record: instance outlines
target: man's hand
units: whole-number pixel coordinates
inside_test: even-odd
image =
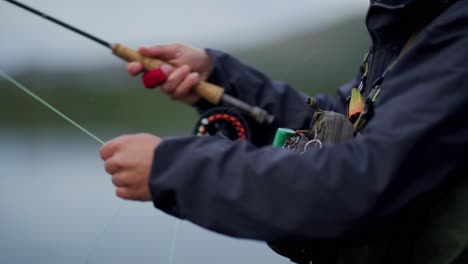
[[[148,134],[138,134],[134,135],[127,135],[116,138],[103,145],[100,151],[100,155],[105,162],[105,170],[112,175],[112,181],[116,188],[116,195],[121,198],[130,200],[147,201],[151,201],[152,197],[148,185],[149,177],[155,150],[161,142],[160,138],[156,136]]]
[[[181,44],[173,44],[169,45],[163,45],[139,48],[139,52],[145,56],[157,58],[168,63],[163,65],[160,69],[167,78],[160,88],[172,98],[190,104],[192,104],[199,100],[199,97],[192,93],[192,89],[201,81],[206,81],[213,68],[211,60],[207,53],[203,50],[191,47]],[[136,75],[144,71],[143,66],[138,62],[129,62],[126,67],[130,75]],[[156,82],[156,85],[161,84]]]

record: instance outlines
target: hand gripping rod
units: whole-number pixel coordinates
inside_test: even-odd
[[[32,13],[81,35],[98,43],[112,50],[113,54],[129,62],[136,61],[141,63],[146,70],[150,70],[158,68],[166,62],[150,57],[144,56],[137,51],[122,44],[112,44],[68,24],[26,5],[14,0],[4,0]],[[274,116],[270,115],[263,109],[256,106],[252,106],[231,96],[224,93],[224,88],[204,81],[201,81],[194,89],[194,93],[212,104],[217,105],[222,102],[242,110],[247,113],[260,124],[270,124],[274,121]]]

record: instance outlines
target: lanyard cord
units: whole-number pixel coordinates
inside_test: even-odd
[[[360,83],[357,89],[362,95],[364,92],[366,87],[368,75],[369,75],[369,70],[370,64],[372,60],[373,54],[373,47],[371,47],[368,53],[365,54],[364,63],[363,61],[364,72],[362,76],[361,77]]]
[[[377,98],[381,91],[380,87],[388,75],[398,63],[408,50],[418,35],[420,31],[415,31],[411,36],[406,43],[402,50],[398,56],[385,70],[380,77],[375,80],[372,86],[373,87],[370,92],[366,99],[365,106],[364,104],[364,109],[359,115],[357,119],[354,123],[354,134],[356,135],[364,126],[367,122],[373,115],[373,106]]]
[[[390,64],[379,78],[374,82],[373,86],[374,88],[382,84],[386,77],[393,69],[405,54],[412,44],[419,33],[419,31],[416,31],[418,32],[413,33],[406,43],[402,50],[396,59]]]

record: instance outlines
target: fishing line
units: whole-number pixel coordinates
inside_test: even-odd
[[[7,80],[27,94],[29,95],[55,113],[82,131],[96,141],[103,145],[104,141],[77,123],[57,109],[48,103],[29,89],[17,81],[12,77],[0,69],[0,75]],[[90,259],[94,253],[100,240],[105,234],[111,226],[113,220],[117,217],[121,210],[124,204],[122,202],[119,206],[109,222],[101,233],[96,239],[90,253],[86,256],[86,264],[88,264]],[[175,223],[171,241],[168,262],[169,264],[173,264],[174,255],[177,238],[178,234],[180,220]]]
[[[169,264],[173,264],[174,262],[175,251],[178,234],[180,228],[180,224],[181,220],[176,220],[175,225],[174,223],[173,233],[169,250],[169,255],[168,262]]]
[[[48,108],[79,129],[101,144],[102,146],[105,142],[84,128],[67,116],[41,98],[23,85],[7,74],[0,69],[0,75],[20,89]],[[124,204],[121,203],[112,217],[101,233],[101,234],[96,237],[94,244],[90,252],[87,256],[86,263],[89,263],[89,258],[93,255],[100,240],[105,234],[111,225],[113,220],[117,217],[121,210]]]
[[[94,254],[101,240],[107,232],[111,225],[111,224],[115,218],[116,219],[122,208],[124,204],[122,202],[118,207],[116,211],[102,231],[96,238],[94,242],[92,248],[91,246],[91,250],[87,255],[85,263],[88,264],[89,264],[90,259]]]
[[[20,89],[48,108],[49,109],[54,112],[73,125],[85,133],[98,142],[102,145],[104,144],[104,141],[99,138],[95,135],[87,130],[67,116],[41,98],[23,85],[7,74],[1,70],[0,71],[0,75]]]

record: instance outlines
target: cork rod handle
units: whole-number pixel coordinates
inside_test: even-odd
[[[150,70],[155,69],[160,67],[164,62],[160,60],[142,55],[137,50],[133,49],[121,44],[115,44],[112,49],[113,54],[123,59],[128,62],[136,61],[141,63],[146,70]],[[224,93],[224,89],[221,87],[207,82],[201,81],[194,89],[194,93],[209,102],[217,106],[220,102]]]

